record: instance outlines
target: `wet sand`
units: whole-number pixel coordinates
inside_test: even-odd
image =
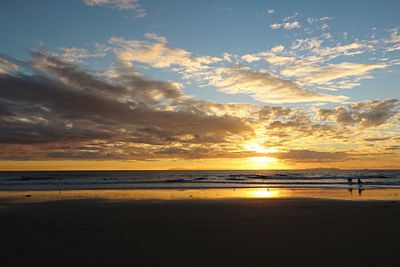
[[[0,227],[1,245],[0,250],[2,266],[400,266],[399,246],[400,236],[400,201],[351,201],[285,198],[269,199],[169,200],[113,200],[89,199],[23,203],[0,203]]]

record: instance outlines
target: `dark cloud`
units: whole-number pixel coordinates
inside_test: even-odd
[[[50,75],[58,81],[72,89],[83,91],[86,93],[103,94],[108,98],[119,99],[125,98],[127,100],[133,101],[137,104],[157,104],[159,100],[170,99],[177,99],[183,96],[179,86],[175,83],[151,80],[141,75],[133,69],[126,69],[122,68],[114,70],[114,79],[105,80],[95,76],[72,63],[64,61],[58,57],[47,52],[38,51],[40,52],[33,52],[34,60],[32,63],[33,68],[43,73]]]
[[[12,116],[13,114],[9,108],[5,106],[7,105],[7,103],[1,102],[0,103],[0,116]]]
[[[386,147],[385,150],[400,150],[400,145],[392,145],[394,146]]]
[[[295,114],[291,116],[282,117],[281,120],[273,120],[268,124],[267,129],[271,132],[284,132],[289,135],[294,135],[298,137],[324,137],[333,136],[337,137],[338,135],[343,129],[335,127],[324,122],[314,122],[309,114],[301,114]]]
[[[286,117],[292,114],[295,111],[291,108],[283,107],[264,107],[258,111],[258,115],[260,119],[264,120],[268,120],[275,119],[282,117]]]
[[[170,82],[154,81],[144,77],[133,70],[118,70],[115,78],[97,76],[71,63],[65,62],[53,55],[46,52],[34,52],[33,57],[31,74],[18,73],[14,75],[4,74],[0,75],[0,128],[0,144],[38,144],[43,156],[54,158],[124,158],[135,154],[140,149],[130,147],[132,143],[156,145],[165,145],[223,143],[231,136],[251,135],[252,129],[243,119],[226,115],[218,116],[199,109],[191,109],[189,104],[183,104],[178,108],[173,108],[172,102],[185,103],[185,98],[178,85]],[[89,151],[72,147],[61,149],[52,148],[51,144],[72,143],[83,146],[94,140],[101,140],[106,144]],[[125,145],[116,149],[113,145],[119,142]],[[150,150],[140,151],[146,158],[146,153],[154,153]]]
[[[359,124],[365,127],[377,126],[381,125],[385,123],[399,113],[400,105],[400,101],[396,99],[391,99],[389,100],[383,100],[385,101],[377,100],[353,104],[347,107],[337,107],[333,109],[320,109],[319,114],[320,118],[324,120],[332,120],[340,123],[344,125],[355,125]]]
[[[368,142],[372,142],[383,141],[391,140],[391,137],[379,137],[375,138],[365,138],[364,140]]]

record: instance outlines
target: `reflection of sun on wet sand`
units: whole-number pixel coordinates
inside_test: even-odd
[[[270,190],[269,188],[265,189],[266,188],[259,188],[261,189],[257,189],[250,191],[250,194],[255,198],[264,198],[279,197],[279,190]]]

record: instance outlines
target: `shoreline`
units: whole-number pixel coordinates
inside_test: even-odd
[[[12,203],[24,203],[39,202],[58,201],[82,199],[90,199],[94,200],[99,199],[113,201],[161,200],[159,201],[182,200],[226,200],[275,199],[326,199],[352,201],[400,201],[400,188],[391,188],[369,189],[356,187],[351,190],[349,188],[345,189],[317,188],[189,188],[164,188],[160,189],[148,188],[124,189],[105,189],[101,188],[93,189],[65,189],[56,190],[52,189],[38,190],[0,190],[0,201]]]

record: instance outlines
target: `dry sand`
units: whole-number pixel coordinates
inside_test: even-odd
[[[372,202],[368,201],[357,202],[332,200],[275,198],[277,199],[208,200],[130,201],[75,200],[17,204],[3,203],[0,213],[1,266],[381,266],[400,266],[400,203],[393,201]]]

